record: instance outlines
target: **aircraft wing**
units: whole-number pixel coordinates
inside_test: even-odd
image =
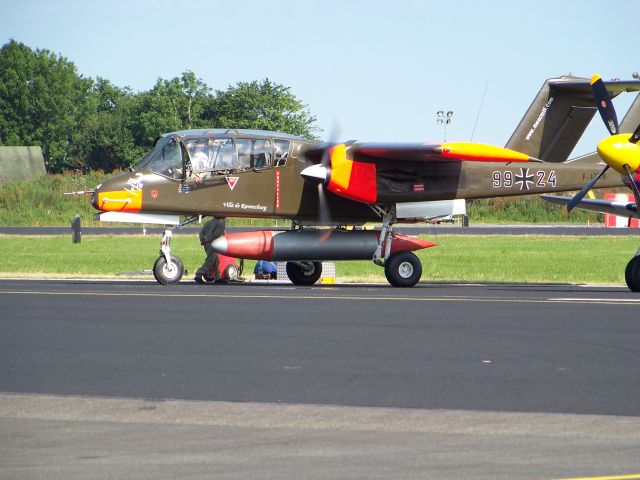
[[[387,175],[392,175],[391,183],[407,173],[406,163],[424,164],[441,163],[460,164],[465,161],[472,162],[498,162],[502,163],[523,162],[539,162],[541,161],[514,150],[487,144],[468,142],[419,143],[411,144],[391,144],[360,142],[348,142],[344,144],[317,144],[305,149],[300,154],[314,164],[300,172],[305,179],[325,184],[328,191],[350,199],[366,203],[375,203],[378,197],[377,186],[380,171],[387,170]],[[400,172],[388,174],[388,170],[396,170],[405,168],[405,173]]]
[[[505,148],[487,144],[471,142],[414,143],[397,143],[349,142],[345,144],[320,144],[306,150],[303,155],[313,161],[320,162],[323,156],[332,156],[334,149],[342,147],[348,153],[348,157],[356,161],[363,161],[375,163],[379,160],[385,160],[415,162],[423,162],[437,160],[465,160],[469,161],[514,162],[541,161],[525,154]]]
[[[635,203],[633,202],[620,202],[592,199],[582,199],[575,207],[606,214],[612,214],[625,217],[636,218],[640,218],[640,214]],[[566,206],[572,198],[572,197],[546,195],[541,195],[541,198],[552,203]]]

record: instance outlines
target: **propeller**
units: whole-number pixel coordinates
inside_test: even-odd
[[[630,185],[635,197],[636,205],[640,205],[640,192],[637,185],[633,179],[633,175],[640,166],[640,148],[636,145],[640,139],[640,124],[630,137],[619,133],[619,125],[614,107],[605,85],[600,76],[594,75],[591,79],[591,84],[594,100],[603,121],[611,136],[599,142],[597,150],[600,156],[606,163],[605,167],[568,202],[566,211],[570,212],[584,197],[587,193],[606,172],[610,168],[628,176]]]
[[[591,79],[591,85],[595,103],[604,122],[611,135],[615,135],[619,133],[619,126],[615,110],[605,85],[600,76],[594,74]]]
[[[307,168],[301,173],[304,178],[317,184],[319,207],[319,223],[322,225],[331,225],[331,214],[327,198],[326,185],[330,177],[331,165],[331,156],[333,147],[337,145],[336,141],[338,129],[335,122],[330,133],[327,145],[322,152],[320,162]]]
[[[606,172],[610,167],[607,165],[587,184],[568,202],[567,207],[567,212],[570,212],[584,197],[592,188],[595,184]]]
[[[640,205],[640,191],[637,184],[634,180],[633,175],[633,173],[630,168],[629,165],[625,164],[624,163],[624,167],[627,173],[632,191],[633,191],[635,200],[636,206]]]
[[[640,141],[640,123],[638,126],[631,137],[630,136],[629,142],[633,144],[637,144],[638,141]]]
[[[319,206],[319,223],[322,225],[329,225],[331,218],[325,188],[325,182],[319,182],[317,185],[318,192]],[[323,153],[322,158],[320,165],[327,172],[330,167],[330,161],[329,148],[327,151]]]

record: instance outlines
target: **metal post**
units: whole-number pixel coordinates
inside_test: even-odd
[[[445,114],[444,110],[440,110],[436,112],[436,119],[437,125],[443,125],[444,131],[444,142],[446,142],[446,138],[447,136],[446,132],[447,126],[451,123],[454,112],[450,110]]]
[[[72,234],[72,243],[76,244],[81,242],[81,226],[80,215],[76,215],[72,220],[71,224]]]

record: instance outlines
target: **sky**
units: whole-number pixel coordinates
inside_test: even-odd
[[[267,78],[286,87],[308,107],[326,139],[403,142],[443,141],[445,129],[436,123],[437,110],[455,112],[445,135],[449,141],[475,141],[504,146],[546,78],[570,74],[587,78],[597,72],[604,78],[631,79],[632,73],[640,70],[638,51],[640,7],[639,0],[540,0],[532,1],[506,0],[422,1],[404,0],[370,1],[260,0],[103,0],[99,2],[67,0],[0,0],[0,45],[13,39],[35,49],[46,49],[74,63],[82,76],[107,78],[116,85],[142,91],[151,89],[158,78],[172,79],[188,69],[214,90],[225,90],[229,85]],[[581,154],[593,151],[598,140],[607,135],[605,128],[596,117],[573,153]],[[614,102],[620,119],[633,99],[632,94],[622,95]]]

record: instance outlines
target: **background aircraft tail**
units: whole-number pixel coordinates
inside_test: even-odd
[[[545,161],[558,163],[566,161],[590,122],[597,111],[595,106],[589,79],[576,77],[564,76],[546,80],[509,140],[505,147]],[[623,92],[640,91],[640,80],[631,81],[614,81],[604,82],[612,99]],[[621,124],[621,131],[632,132],[640,122],[640,95],[635,100]],[[596,152],[576,159],[582,163],[596,163],[601,161]]]

